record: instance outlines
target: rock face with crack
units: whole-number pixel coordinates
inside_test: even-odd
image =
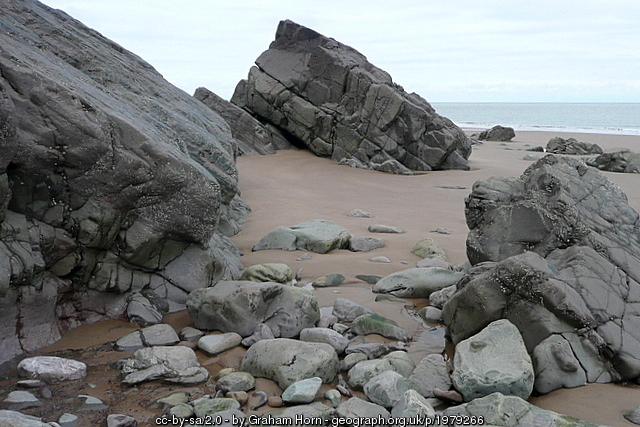
[[[201,103],[167,82],[146,62],[62,12],[31,0],[6,0],[0,12],[0,168],[0,364],[24,352],[30,352],[59,338],[61,330],[84,323],[121,315],[134,295],[143,295],[135,303],[156,305],[145,319],[160,318],[163,311],[183,308],[189,292],[221,279],[237,277],[240,267],[237,248],[226,238],[239,230],[238,219],[249,210],[237,195],[236,144],[224,120]]]
[[[332,158],[336,160],[351,159],[365,165],[379,165],[389,161],[395,161],[412,170],[468,169],[467,160],[471,152],[471,143],[463,132],[449,120],[437,114],[431,105],[417,94],[409,94],[393,82],[389,74],[368,62],[365,56],[350,47],[291,21],[280,21],[274,42],[256,61],[256,66],[251,69],[247,80],[242,80],[237,86],[231,102],[253,113],[260,121],[273,125],[290,138],[307,147],[317,155]]]
[[[470,228],[467,244],[468,258],[475,264],[457,284],[457,291],[444,306],[443,317],[453,341],[457,343],[473,335],[493,321],[503,318],[510,320],[522,333],[528,351],[532,356],[536,376],[535,389],[543,393],[562,386],[577,386],[585,383],[637,379],[640,373],[640,222],[638,214],[628,204],[624,193],[599,172],[576,160],[548,155],[527,169],[520,178],[495,178],[477,182],[466,203],[467,222]]]

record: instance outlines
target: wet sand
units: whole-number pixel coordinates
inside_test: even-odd
[[[339,288],[316,289],[320,307],[330,307],[337,296],[349,298],[397,322],[411,332],[425,331],[425,327],[402,302],[388,301],[376,302],[370,286],[354,277],[358,274],[387,274],[414,266],[421,259],[409,251],[416,242],[427,236],[435,238],[447,252],[449,263],[458,264],[466,263],[465,241],[468,230],[464,218],[464,201],[475,181],[493,176],[519,176],[531,162],[521,159],[528,154],[541,157],[543,153],[528,152],[523,150],[538,145],[544,146],[552,136],[573,137],[586,142],[598,143],[605,149],[624,146],[640,152],[640,136],[519,132],[514,140],[508,143],[488,142],[476,147],[470,161],[471,171],[439,171],[410,176],[398,176],[342,166],[328,159],[319,158],[306,151],[282,151],[273,156],[239,157],[238,163],[242,196],[253,209],[242,230],[233,240],[244,254],[241,260],[244,266],[267,262],[281,262],[290,266],[294,272],[302,268],[300,284],[306,284],[327,273],[341,273],[347,278]],[[108,321],[82,327],[67,333],[61,341],[39,352],[75,358],[89,364],[87,381],[51,386],[56,402],[52,409],[23,411],[51,420],[65,412],[73,412],[74,405],[61,397],[82,393],[99,397],[111,406],[107,413],[125,413],[135,416],[143,425],[155,425],[154,419],[162,410],[151,405],[155,400],[177,390],[189,391],[195,397],[210,393],[205,387],[180,387],[150,383],[131,388],[121,385],[119,373],[111,367],[111,363],[130,354],[111,352],[111,343],[136,327],[122,321]],[[295,261],[304,252],[270,251],[251,252],[251,248],[264,235],[279,225],[292,225],[315,218],[327,219],[345,227],[355,236],[369,236],[368,225],[375,223],[402,227],[406,234],[374,234],[385,239],[386,246],[371,252],[357,253],[341,250],[322,255],[313,253],[311,260]],[[640,404],[640,386],[588,385],[574,390],[560,390],[530,400],[541,407],[609,426],[633,426],[622,417],[623,412]],[[640,174],[605,174],[627,193],[632,207],[640,211]],[[200,361],[214,376],[222,367],[238,367],[245,350],[237,348],[214,358],[199,354]],[[186,311],[169,315],[164,320],[178,330],[192,323]],[[99,425],[106,413],[82,414],[82,425]],[[417,363],[426,353],[425,343],[410,347],[409,353]],[[280,393],[278,387],[269,380],[259,380],[259,387],[271,394]],[[356,208],[369,212],[373,218],[351,218],[346,214]],[[387,256],[392,262],[387,264],[368,261],[372,256]],[[0,382],[0,390],[13,389],[13,379]],[[432,232],[440,226],[452,232],[447,235]],[[427,300],[409,300],[417,306],[425,306]],[[368,341],[381,340],[376,336],[367,336]]]

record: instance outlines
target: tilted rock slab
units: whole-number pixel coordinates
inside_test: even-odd
[[[354,159],[364,165],[383,163],[392,159],[413,170],[468,169],[467,160],[471,152],[471,144],[464,132],[449,120],[437,114],[431,105],[417,94],[409,94],[393,81],[389,74],[368,62],[365,56],[350,47],[291,21],[280,21],[274,42],[256,61],[256,66],[251,68],[248,79],[240,81],[231,100],[235,104],[252,112],[259,120],[273,125],[320,156],[329,157],[335,160]]]
[[[332,382],[338,371],[339,364],[338,357],[334,349],[329,344],[305,342],[284,338],[277,339],[260,341],[252,345],[244,355],[241,365],[241,370],[250,373],[256,377],[261,377],[270,379],[277,383],[280,388],[284,390],[292,384],[305,379],[316,377],[321,378],[323,383]]]
[[[454,343],[472,336],[494,320],[505,318],[518,327],[534,363],[537,391],[546,392],[556,387],[581,385],[585,382],[605,382],[637,379],[640,375],[640,217],[628,204],[625,194],[598,171],[576,160],[548,155],[528,168],[521,178],[495,178],[477,182],[466,204],[467,222],[471,230],[467,242],[468,257],[474,265],[457,284],[457,291],[443,307],[443,318]]]
[[[126,310],[128,294],[148,289],[170,302],[170,310],[183,309],[189,291],[225,278],[230,279],[239,276],[238,251],[227,237],[240,230],[238,219],[249,210],[238,196],[235,141],[223,119],[201,103],[166,81],[150,64],[62,12],[32,0],[6,0],[0,9],[0,70],[0,289],[0,364],[24,352],[31,352],[60,338],[60,331],[88,322],[121,316]]]
[[[197,328],[207,330],[218,330],[224,332],[235,332],[245,338],[253,334],[258,324],[265,323],[276,337],[295,337],[305,328],[313,327],[320,317],[320,313],[317,300],[314,294],[308,290],[291,286],[271,282],[223,281],[210,288],[196,290],[191,293],[187,302],[187,309]]]

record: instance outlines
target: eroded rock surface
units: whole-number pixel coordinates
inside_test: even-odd
[[[62,330],[99,319],[119,316],[127,310],[128,295],[148,289],[170,303],[170,310],[182,309],[190,291],[224,278],[234,278],[241,268],[236,247],[226,238],[239,230],[238,218],[248,210],[237,194],[236,143],[223,119],[201,103],[164,80],[160,74],[140,58],[58,10],[30,0],[6,0],[0,9],[0,69],[0,293],[0,364],[24,352],[30,352],[58,339]]]
[[[368,62],[365,56],[350,47],[291,21],[280,21],[274,42],[256,61],[256,66],[251,69],[247,80],[242,80],[237,86],[231,102],[250,111],[260,120],[274,126],[318,155],[332,158],[336,160],[349,159],[363,166],[380,168],[386,162],[398,162],[405,167],[413,170],[468,169],[467,160],[471,152],[471,143],[462,131],[449,120],[437,114],[428,102],[415,93],[409,94],[393,82],[389,74]],[[392,167],[390,171],[402,172]]]
[[[494,178],[476,183],[467,203],[467,221],[470,228],[467,244],[468,257],[474,265],[457,284],[457,291],[444,306],[443,318],[454,343],[470,337],[494,320],[506,318],[516,325],[522,334],[528,351],[533,357],[537,390],[544,393],[561,386],[575,386],[587,382],[605,382],[637,379],[640,373],[640,222],[638,214],[628,204],[624,193],[599,172],[576,160],[548,155],[528,168],[520,178]]]

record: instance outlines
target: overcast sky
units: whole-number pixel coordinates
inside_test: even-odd
[[[390,73],[396,82],[411,92],[416,92],[432,102],[640,102],[640,0],[482,0],[413,0],[409,1],[301,0],[44,0],[45,4],[63,10],[149,62],[169,81],[191,94],[201,85],[229,99],[238,81],[246,76],[253,62],[273,39],[279,19],[290,19],[355,48],[368,57],[369,61]]]

